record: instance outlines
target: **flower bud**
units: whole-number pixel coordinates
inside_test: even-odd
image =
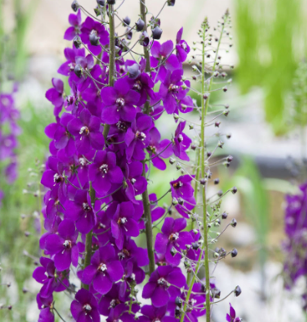
[[[176,161],[175,159],[171,157],[169,160],[169,162],[172,166]]]
[[[205,178],[202,178],[198,181],[200,181],[200,184],[205,185],[207,181]]]
[[[223,112],[223,115],[227,117],[229,114],[229,110],[227,110]]]
[[[229,155],[226,159],[227,162],[232,162],[233,158],[233,156]]]
[[[99,41],[99,36],[98,38],[97,33],[92,31],[89,36],[89,38],[91,45],[96,46],[98,45]]]
[[[215,180],[214,178],[214,183],[215,185],[219,184],[219,179],[217,177]]]
[[[226,212],[223,212],[221,216],[223,220],[224,219],[227,219],[228,215]]]
[[[208,150],[207,155],[208,158],[211,157],[212,153],[209,151]]]
[[[219,127],[221,123],[222,122],[217,121],[216,123],[215,121],[215,127]]]
[[[179,205],[183,205],[184,201],[180,196],[178,199],[178,201]]]
[[[218,143],[218,147],[221,148],[223,148],[224,142],[220,141]]]
[[[140,44],[145,47],[147,47],[149,43],[149,36],[147,32],[145,31],[144,31],[141,36],[140,39]]]
[[[73,11],[77,12],[79,8],[79,4],[78,4],[77,0],[74,0],[71,5],[71,7],[73,10]]]
[[[231,190],[231,191],[234,195],[237,191],[237,188],[235,187],[234,186]]]
[[[231,223],[229,224],[233,227],[236,227],[237,226],[237,222],[236,219],[232,219]]]
[[[179,170],[181,169],[181,166],[178,162],[176,165],[176,169]]]
[[[222,197],[223,195],[223,191],[221,190],[217,192],[218,197]]]
[[[172,201],[172,205],[174,206],[178,205],[178,200],[175,198],[173,198]]]
[[[221,291],[219,289],[215,288],[212,290],[212,294],[214,298],[219,299],[221,295]]]
[[[237,249],[234,248],[231,252],[231,256],[232,258],[236,257],[238,253]]]
[[[195,151],[197,148],[198,147],[194,144],[192,144],[191,147],[191,149]]]
[[[143,31],[145,24],[145,22],[140,18],[136,23],[136,29],[138,32]]]
[[[190,130],[194,129],[194,125],[193,124],[189,124],[189,128]]]
[[[123,19],[124,26],[129,26],[131,22],[131,20],[128,16]]]
[[[79,35],[76,35],[73,39],[73,43],[76,48],[80,48],[81,44],[82,44],[81,39]]]
[[[153,39],[158,40],[160,39],[163,31],[162,30],[160,27],[156,26],[152,31],[152,35]]]
[[[175,0],[169,0],[167,1],[168,5],[169,6],[174,6],[175,4]]]
[[[75,73],[77,77],[81,78],[82,74],[82,69],[80,65],[78,64],[77,64],[74,69],[74,73]]]
[[[116,2],[116,0],[107,0],[107,3],[110,5],[114,5]]]
[[[230,139],[231,138],[231,134],[227,134],[226,137],[228,139]]]
[[[235,291],[234,289],[234,293],[236,297],[240,296],[240,295],[242,292],[240,286],[236,286]]]
[[[105,6],[105,0],[96,0],[98,5],[103,6]]]

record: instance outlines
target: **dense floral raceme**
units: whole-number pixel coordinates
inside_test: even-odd
[[[4,195],[3,191],[1,189],[1,185],[13,183],[16,179],[17,175],[17,156],[15,150],[18,144],[17,137],[20,133],[20,129],[17,123],[19,116],[19,112],[15,106],[14,94],[17,90],[16,85],[12,93],[0,93],[0,178],[0,205]]]
[[[152,31],[151,37],[148,33],[142,16],[132,28],[128,17],[122,21],[126,31],[122,37],[114,34],[114,1],[99,1],[95,11],[98,18],[89,16],[82,22],[81,12],[85,10],[74,0],[72,7],[76,13],[69,16],[70,27],[66,30],[64,38],[73,42],[64,51],[66,60],[58,69],[59,74],[68,78],[69,90],[64,88],[64,82],[59,78],[52,78],[52,88],[47,91],[46,98],[54,105],[55,122],[46,126],[45,133],[51,140],[49,148],[50,154],[41,181],[46,188],[44,214],[46,231],[40,239],[40,246],[46,255],[40,259],[41,265],[34,270],[33,277],[43,285],[36,299],[40,310],[39,322],[52,322],[57,311],[54,306],[53,293],[71,290],[70,276],[77,275],[82,288],[75,292],[71,307],[72,316],[76,322],[99,322],[101,316],[108,322],[133,321],[137,315],[141,321],[174,321],[180,317],[187,322],[194,322],[205,313],[206,286],[204,281],[193,282],[190,290],[186,273],[195,274],[197,264],[205,257],[200,229],[188,226],[192,211],[196,205],[194,186],[195,175],[183,174],[166,185],[169,193],[172,197],[172,204],[166,209],[159,206],[156,194],[148,194],[150,168],[154,167],[161,171],[166,170],[166,160],[190,161],[188,151],[193,140],[185,133],[187,121],[179,120],[179,116],[195,110],[194,102],[188,95],[190,82],[183,77],[183,65],[190,51],[189,45],[182,39],[183,29],[179,30],[175,41],[159,42],[161,34],[160,19],[153,17],[148,24]],[[172,114],[177,125],[175,131],[163,140],[156,122],[163,114]],[[138,41],[145,49],[139,60],[129,46],[133,31],[139,37]],[[137,244],[137,237],[146,232],[147,250]],[[152,227],[162,224],[161,232],[152,240]],[[208,287],[213,295],[219,293],[213,282]],[[138,293],[139,285],[145,284],[142,291]],[[176,1],[167,1],[171,7]],[[210,301],[214,301],[217,296],[211,296]],[[146,273],[150,277],[145,283]]]
[[[307,257],[306,253],[307,241],[307,183],[305,183],[300,186],[300,193],[293,195],[287,195],[286,200],[285,227],[286,239],[283,245],[283,247],[286,253],[286,260],[284,264],[284,272],[285,288],[289,290],[296,285],[297,280],[301,277],[306,277],[307,273]],[[307,312],[307,288],[302,296],[303,304],[303,309]]]

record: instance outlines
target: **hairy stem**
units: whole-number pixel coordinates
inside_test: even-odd
[[[142,195],[142,199],[144,208],[144,214],[146,222],[146,233],[147,249],[149,260],[149,273],[151,274],[155,269],[155,262],[153,245],[153,241],[152,222],[150,205],[148,189],[146,189]],[[147,31],[146,13],[146,9],[145,0],[140,0],[140,7],[141,17],[145,23],[144,31]],[[150,60],[149,53],[146,47],[144,47],[144,53],[146,61],[146,72],[150,72]],[[150,105],[148,99],[145,104],[144,111],[147,115],[149,113]],[[147,162],[143,161],[143,175],[146,179],[146,163]]]
[[[115,62],[115,31],[114,18],[114,14],[113,5],[109,5],[109,34],[110,38],[109,53],[109,86],[114,86],[114,82]],[[106,141],[110,128],[110,124],[105,124],[104,126],[103,135]]]

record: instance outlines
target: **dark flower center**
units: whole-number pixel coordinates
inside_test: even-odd
[[[146,138],[146,134],[143,132],[141,132],[137,131],[136,134],[136,138],[142,141],[144,141]]]
[[[183,141],[183,137],[182,134],[179,134],[177,140],[178,138],[178,142],[181,143]]]
[[[92,308],[89,304],[85,304],[83,307],[83,311],[84,311],[86,315],[90,313],[92,309]]]
[[[100,272],[105,272],[107,269],[107,265],[105,263],[101,263],[98,268],[98,270],[102,271]]]
[[[120,225],[125,225],[123,224],[127,223],[127,221],[128,221],[126,217],[122,217],[118,219],[117,223]]]
[[[125,100],[122,98],[118,98],[116,101],[116,105],[119,107],[123,107],[125,104]]]
[[[72,242],[69,240],[65,240],[63,244],[63,245],[66,249],[70,249],[72,246]]]
[[[90,132],[87,126],[83,126],[83,128],[82,126],[79,132],[80,135],[88,135]]]
[[[117,123],[116,124],[117,127],[120,131],[125,132],[127,131],[127,127],[126,123],[125,123],[121,121],[120,121]]]
[[[169,237],[169,240],[171,241],[175,241],[179,238],[179,234],[177,231],[176,233],[172,233]]]
[[[168,282],[162,277],[158,279],[157,284],[161,286],[167,287],[168,286]]]
[[[148,145],[147,150],[152,153],[156,153],[156,147],[152,145],[153,146],[149,146]]]
[[[91,209],[88,203],[83,203],[82,206],[85,211],[87,211],[91,210]]]
[[[59,183],[63,181],[63,177],[61,176],[57,173],[56,173],[53,178],[54,178],[54,182],[57,183]]]
[[[130,257],[130,253],[127,249],[123,249],[118,255],[120,259],[124,259]]]
[[[102,164],[99,169],[103,174],[107,174],[109,170],[108,165],[106,164]]]
[[[118,299],[112,299],[110,303],[110,308],[115,308],[117,305],[121,303]]]
[[[133,89],[137,91],[141,91],[142,87],[142,85],[140,81],[136,81],[133,86]]]
[[[180,181],[173,183],[173,187],[176,189],[178,189],[183,186],[183,183]]]
[[[172,84],[169,86],[169,90],[168,88],[169,92],[170,92],[174,94],[177,94],[179,91],[179,86],[177,85]]]

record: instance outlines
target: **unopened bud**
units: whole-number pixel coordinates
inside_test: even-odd
[[[235,187],[234,186],[231,190],[231,191],[234,195],[237,191],[237,188]]]
[[[214,183],[215,185],[219,184],[219,179],[217,177],[215,180],[214,178]]]
[[[71,5],[71,7],[73,10],[73,11],[77,12],[79,8],[79,4],[78,4],[77,0],[74,0]]]
[[[163,31],[162,30],[160,27],[156,26],[152,31],[152,35],[153,39],[158,40],[160,39]]]
[[[236,286],[235,291],[234,289],[234,293],[236,297],[240,296],[240,295],[242,292],[240,286]]]
[[[238,253],[237,249],[234,248],[231,252],[231,257],[233,257],[233,258],[237,256],[238,254]]]
[[[233,227],[236,227],[237,226],[237,222],[236,219],[232,219],[231,223],[229,224]]]

